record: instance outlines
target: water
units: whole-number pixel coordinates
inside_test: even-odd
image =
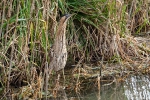
[[[85,95],[80,95],[78,98],[74,99],[69,98],[71,99],[69,100],[150,100],[150,77],[148,76],[132,76],[128,78],[124,81],[126,82],[120,83],[115,83],[111,85],[102,86],[101,89],[100,93],[98,93],[95,91],[91,90],[91,92]]]
[[[107,84],[101,85],[101,87],[100,91],[97,91],[97,86],[95,86],[95,83],[93,83],[87,87],[91,87],[83,93],[74,94],[73,96],[69,96],[69,94],[66,94],[64,99],[63,98],[55,99],[48,99],[50,100],[150,100],[150,76],[146,75],[142,76],[138,76],[132,75],[134,76],[129,77],[123,82],[121,83],[115,82],[112,84],[111,85]],[[83,87],[82,90],[85,90]],[[1,97],[0,100],[3,100]],[[3,95],[2,97],[4,98]],[[65,90],[64,91],[65,93]]]
[[[124,84],[124,89],[125,89],[124,93],[126,96],[128,100],[150,100],[150,77],[148,76],[143,77],[139,76],[132,76],[129,80],[128,78]]]

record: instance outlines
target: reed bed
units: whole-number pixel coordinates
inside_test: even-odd
[[[144,73],[149,73],[150,59],[150,49],[144,44],[140,45],[139,41],[134,38],[134,36],[149,36],[149,4],[150,4],[149,0],[7,0],[9,1],[3,0],[0,3],[0,66],[0,92],[4,95],[0,98],[5,99],[7,97],[11,99],[26,99],[33,98],[31,99],[58,97],[66,98],[66,93],[64,92],[64,88],[69,91],[73,91],[78,92],[82,89],[81,85],[87,82],[94,82],[90,79],[97,79],[97,81],[94,80],[96,85],[100,90],[99,82],[102,78],[106,77],[113,80],[116,78],[122,81],[126,75],[137,72]],[[50,61],[49,54],[50,47],[52,46],[60,17],[67,13],[73,14],[72,18],[69,20],[66,31],[67,37],[67,50],[69,55],[66,67],[65,74],[62,71],[58,72],[61,76],[54,72],[50,75],[49,83],[45,84],[45,76],[44,69]],[[22,88],[16,91],[17,90],[11,87],[13,86]],[[48,90],[45,92],[45,85],[48,85]],[[117,62],[117,67],[113,64]],[[110,76],[114,77],[109,78]]]

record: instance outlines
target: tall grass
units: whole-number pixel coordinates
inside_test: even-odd
[[[43,71],[45,67],[49,62],[50,59],[49,56],[50,47],[52,46],[55,35],[57,29],[58,21],[63,14],[68,13],[73,14],[73,15],[68,24],[66,33],[67,35],[67,47],[69,56],[68,59],[68,65],[69,64],[95,63],[103,59],[109,61],[114,61],[121,62],[122,60],[131,61],[132,63],[130,56],[135,57],[141,57],[140,50],[137,45],[130,36],[132,34],[137,34],[141,33],[144,34],[148,31],[149,27],[149,15],[148,0],[136,0],[130,1],[126,0],[122,1],[116,0],[115,1],[111,0],[44,0],[13,0],[7,1],[3,0],[0,4],[0,58],[0,83],[3,89],[6,89],[5,96],[10,89],[10,83],[14,86],[21,86],[26,85],[20,93],[19,98],[22,99],[28,99],[30,96],[35,99],[40,98],[45,94],[44,87],[45,89],[45,82],[44,78],[45,73]],[[55,85],[54,78],[52,75],[51,84],[48,86],[54,89]],[[30,94],[26,94],[27,91]]]
[[[146,14],[147,9],[148,9],[147,5],[148,1],[143,2],[139,0],[134,3],[134,1],[123,1],[115,0],[117,1],[107,0],[91,0],[89,1],[85,0],[79,1],[81,0],[68,0],[67,3],[68,10],[73,13],[75,13],[74,17],[74,21],[72,21],[71,25],[67,26],[72,30],[69,30],[72,34],[67,37],[73,37],[75,38],[68,39],[69,47],[71,48],[72,46],[71,53],[69,49],[70,57],[74,56],[75,61],[79,62],[82,60],[83,62],[87,61],[88,62],[95,62],[100,60],[103,58],[106,60],[113,60],[118,61],[118,57],[120,59],[119,61],[122,59],[126,60],[131,61],[130,57],[128,56],[140,56],[136,53],[137,49],[135,44],[130,45],[130,40],[133,40],[132,37],[129,39],[130,35],[133,34],[141,34],[141,32],[146,33],[148,32],[148,28],[145,28],[149,26],[149,21],[148,17],[144,17],[144,20],[142,16],[148,16],[148,11]],[[146,5],[145,8],[144,12],[137,9],[141,9],[142,5]],[[137,20],[136,15],[140,15],[138,19]],[[124,45],[129,45],[128,48]],[[143,14],[137,14],[141,12]],[[139,24],[139,21],[141,21],[141,24]],[[72,41],[76,41],[73,44]],[[77,31],[74,30],[75,28]],[[144,31],[142,30],[145,29]]]

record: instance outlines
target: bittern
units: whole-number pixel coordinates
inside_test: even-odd
[[[67,55],[66,40],[66,27],[68,19],[71,17],[71,14],[67,14],[62,17],[61,18],[59,22],[58,28],[55,35],[54,42],[54,43],[51,49],[51,53],[50,66],[49,66],[51,70],[58,71],[64,68],[66,64],[67,59]]]

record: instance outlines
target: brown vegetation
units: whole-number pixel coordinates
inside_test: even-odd
[[[150,61],[150,50],[145,43],[139,43],[140,41],[133,36],[148,36],[150,27],[149,24],[149,0],[100,0],[96,1],[90,0],[76,0],[78,1],[70,0],[56,0],[58,1],[52,0],[38,1],[34,0],[30,1],[18,0],[12,0],[8,1],[4,0],[0,4],[0,66],[0,82],[3,92],[3,98],[10,93],[12,98],[28,99],[30,98],[34,99],[48,97],[46,96],[52,95],[52,97],[57,96],[58,92],[61,92],[65,96],[64,90],[64,86],[68,91],[71,90],[78,92],[81,88],[82,83],[88,80],[89,81],[94,78],[99,78],[100,71],[102,70],[101,77],[112,76],[110,79],[123,77],[133,72],[149,73]],[[56,33],[59,26],[56,20],[60,18],[61,15],[67,13],[74,14],[68,23],[68,26],[66,32],[66,36],[68,56],[68,60],[66,68],[70,69],[69,72],[65,69],[65,73],[59,72],[62,76],[57,76],[57,73],[53,72],[49,75],[50,79],[47,83],[45,83],[45,74],[43,69],[50,64],[51,60],[49,56],[49,51],[54,42],[55,33]],[[13,89],[10,88],[11,84],[17,87],[22,86],[20,90],[15,94]],[[48,88],[45,93],[45,84],[46,84],[50,84]],[[117,66],[111,65],[117,62]],[[99,83],[99,79],[95,84]],[[70,76],[66,75],[67,74],[71,74]]]

